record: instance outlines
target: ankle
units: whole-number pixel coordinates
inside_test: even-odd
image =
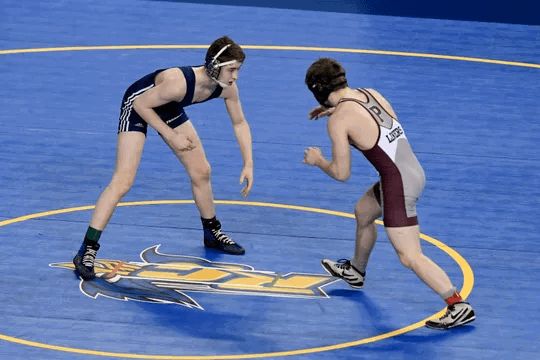
[[[365,276],[367,264],[364,262],[360,261],[357,259],[353,257],[350,261],[351,265],[363,276]]]
[[[221,223],[220,225],[219,219],[218,221],[215,215],[213,218],[207,219],[201,217],[201,221],[203,226],[203,228],[212,229],[217,229],[221,228]]]
[[[102,233],[102,230],[99,230],[89,226],[85,235],[85,242],[98,242]]]
[[[452,288],[452,289],[442,294],[441,295],[441,296],[445,301],[448,306],[450,306],[463,300],[456,288]]]

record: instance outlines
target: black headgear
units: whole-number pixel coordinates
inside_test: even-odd
[[[218,58],[224,51],[233,44],[226,44],[214,57],[207,56],[205,60],[205,65],[204,65],[206,72],[210,78],[214,80],[219,83],[223,87],[227,86],[219,82],[218,79],[220,73],[221,67],[237,62],[237,60],[232,60],[225,62],[219,62]]]
[[[320,58],[310,66],[306,74],[305,82],[308,88],[313,94],[317,101],[322,105],[327,107],[328,96],[337,89],[347,85],[347,81],[345,77],[345,70],[336,60],[329,58]]]
[[[306,83],[309,89],[313,94],[316,99],[320,104],[324,106],[328,106],[326,103],[330,94],[337,88],[347,83],[344,77],[346,72],[340,72],[330,79],[324,76],[314,74],[307,79]]]

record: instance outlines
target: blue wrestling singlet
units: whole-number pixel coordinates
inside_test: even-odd
[[[155,79],[158,74],[167,69],[161,69],[146,75],[135,82],[127,89],[122,100],[120,116],[119,121],[118,132],[136,131],[143,132],[146,136],[148,125],[133,108],[133,103],[135,99],[146,91],[155,86]],[[190,65],[185,67],[179,67],[186,79],[186,94],[183,99],[179,102],[174,101],[155,108],[154,109],[158,115],[169,127],[174,128],[189,120],[189,118],[183,108],[192,104],[195,88],[195,73]],[[201,103],[219,97],[222,91],[221,87],[218,85],[214,92],[206,99],[196,103]]]

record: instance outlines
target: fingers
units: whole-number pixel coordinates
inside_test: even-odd
[[[186,138],[187,143],[180,149],[178,150],[183,151],[188,151],[193,150],[196,146],[196,145],[190,138]]]
[[[309,114],[309,119],[312,120],[316,120],[323,117],[328,116],[329,116],[333,113],[334,109],[335,108],[328,108],[320,106],[320,107],[317,108],[312,110]]]
[[[308,147],[304,152],[304,158],[302,162],[302,163],[310,165],[315,165],[316,163],[316,159],[322,154],[321,150],[317,147]]]
[[[309,147],[304,151],[304,158],[302,162],[304,164],[309,164],[308,161],[307,161],[310,149],[311,149],[313,148]]]
[[[181,152],[190,151],[194,149],[196,145],[190,144],[183,147],[184,148],[179,149]]]
[[[309,113],[308,118],[309,116],[309,120],[317,120],[319,116],[319,111],[313,110]]]
[[[252,187],[252,182],[249,177],[245,177],[246,183],[246,184],[241,191],[243,197],[246,198],[250,192]],[[243,182],[242,180],[241,183]]]
[[[244,198],[246,198],[250,192],[252,187],[253,180],[253,176],[251,171],[247,170],[244,169],[241,174],[239,182],[239,184],[246,182],[246,185],[242,188],[241,193]]]
[[[323,106],[318,106],[310,111],[308,116],[309,118],[309,120],[316,120],[321,117],[321,112],[324,112],[325,108],[321,107]]]
[[[242,195],[245,199],[247,197],[251,190],[251,185],[246,185],[242,190]]]

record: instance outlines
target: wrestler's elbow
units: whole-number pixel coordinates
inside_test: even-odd
[[[139,115],[142,109],[141,102],[141,100],[139,98],[136,98],[133,102],[133,108]]]
[[[337,171],[335,173],[335,179],[342,182],[346,182],[350,177],[351,173],[350,174],[350,170],[346,169],[337,169]]]

